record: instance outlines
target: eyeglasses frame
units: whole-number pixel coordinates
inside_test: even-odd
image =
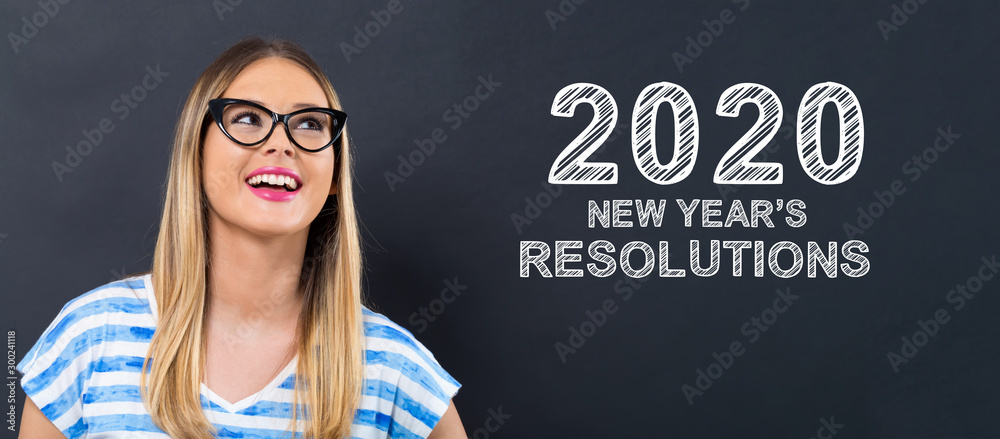
[[[287,114],[280,114],[254,102],[233,98],[217,98],[209,101],[209,112],[222,132],[232,141],[242,146],[249,147],[257,146],[269,139],[278,123],[281,122],[290,141],[301,150],[312,153],[319,152],[331,146],[339,140],[348,117],[346,113],[329,108],[317,107],[311,107],[297,110]],[[234,103],[250,106],[259,109],[272,116],[272,124],[268,133],[259,141],[252,143],[244,143],[234,138],[225,128],[222,121],[223,111],[226,106]],[[329,143],[317,149],[308,149],[296,142],[289,129],[288,123],[293,116],[308,112],[321,112],[331,115],[337,123],[336,130]],[[336,155],[339,155],[339,142],[335,148]]]

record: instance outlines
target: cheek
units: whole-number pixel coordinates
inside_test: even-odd
[[[214,199],[227,190],[239,189],[238,184],[233,183],[242,183],[239,178],[240,162],[240,151],[226,144],[227,139],[220,133],[214,133],[210,131],[206,136],[202,151],[202,166],[203,188],[210,201]]]
[[[329,194],[329,190],[334,183],[335,165],[332,154],[328,156],[323,156],[321,160],[316,160],[310,170],[310,173],[313,177],[317,191],[323,193],[324,197]]]

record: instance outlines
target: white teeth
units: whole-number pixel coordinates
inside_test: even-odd
[[[299,184],[290,176],[271,174],[262,174],[249,178],[247,181],[250,185],[255,186],[262,183],[266,183],[277,186],[288,186],[291,190],[295,190]]]

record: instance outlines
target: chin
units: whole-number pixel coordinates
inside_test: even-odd
[[[292,235],[297,233],[301,231],[301,228],[269,228],[265,229],[248,229],[248,231],[258,236],[275,238],[280,237]]]

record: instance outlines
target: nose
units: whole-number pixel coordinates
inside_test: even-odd
[[[268,155],[277,153],[292,157],[296,154],[295,147],[288,135],[287,131],[283,125],[283,123],[279,121],[274,127],[272,134],[265,142],[263,150]]]

